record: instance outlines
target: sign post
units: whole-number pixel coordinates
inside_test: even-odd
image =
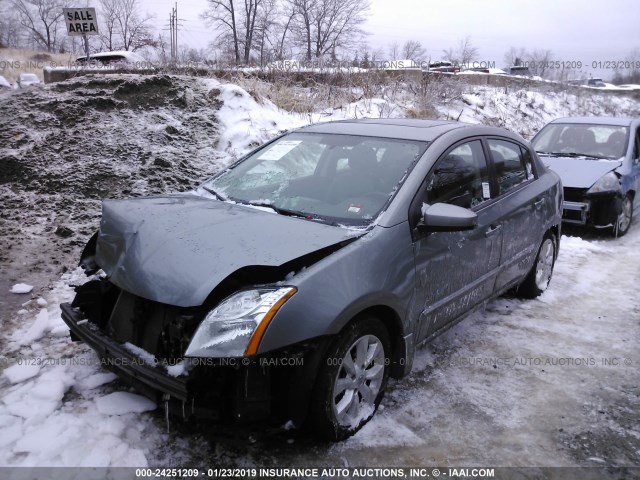
[[[67,30],[69,36],[82,36],[84,41],[85,55],[85,65],[89,60],[89,46],[88,35],[98,35],[98,25],[95,10],[95,8],[63,8],[63,14],[65,19]]]

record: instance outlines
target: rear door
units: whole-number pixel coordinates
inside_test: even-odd
[[[515,285],[527,274],[531,267],[541,241],[544,228],[545,202],[552,201],[545,193],[545,188],[536,181],[536,174],[530,151],[527,147],[511,140],[496,137],[485,139],[487,151],[491,159],[495,175],[496,203],[499,208],[503,230],[503,238],[501,250],[501,270],[496,282],[496,289],[500,291]]]
[[[500,223],[500,209],[492,197],[490,173],[484,149],[480,139],[472,139],[456,144],[441,156],[425,180],[411,208],[416,272],[416,300],[422,305],[418,331],[416,336],[419,342],[492,295],[499,264],[502,240],[502,231]],[[478,214],[478,226],[472,230],[459,232],[425,232],[417,229],[417,219],[421,217],[421,208],[424,203],[430,205],[437,203],[447,203],[470,209]]]

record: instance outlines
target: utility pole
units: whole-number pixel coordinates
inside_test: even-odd
[[[178,47],[177,43],[178,39],[178,26],[177,5],[177,1],[175,6],[172,10],[169,17],[169,21],[170,39],[171,44],[170,55],[172,63],[177,63],[178,51]]]

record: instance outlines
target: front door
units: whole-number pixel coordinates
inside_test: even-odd
[[[500,222],[500,212],[492,198],[492,190],[487,163],[480,140],[472,140],[456,145],[438,160],[423,185],[421,194],[422,202],[428,205],[436,203],[448,203],[473,210],[478,216],[478,224],[474,229],[460,232],[423,232],[415,234],[414,251],[416,270],[416,299],[421,302],[422,308],[417,336],[419,342],[486,299],[492,294],[499,264],[502,244],[502,226]]]

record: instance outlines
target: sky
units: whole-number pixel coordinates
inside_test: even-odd
[[[461,39],[469,36],[472,44],[478,49],[480,61],[495,61],[498,68],[504,66],[505,52],[511,47],[532,49],[550,49],[554,54],[554,59],[565,61],[580,61],[587,65],[596,62],[624,60],[633,48],[640,48],[640,4],[635,0],[601,0],[597,2],[580,0],[371,0],[370,16],[364,27],[369,34],[367,40],[372,49],[383,48],[386,54],[389,45],[396,42],[401,45],[408,39],[420,40],[430,58],[441,58],[443,49],[457,46]],[[178,1],[178,11],[181,24],[179,31],[179,44],[188,44],[196,48],[205,48],[215,35],[198,17],[207,7],[207,0]],[[144,10],[156,14],[155,24],[158,29],[167,28],[169,14],[176,0],[141,0]]]

